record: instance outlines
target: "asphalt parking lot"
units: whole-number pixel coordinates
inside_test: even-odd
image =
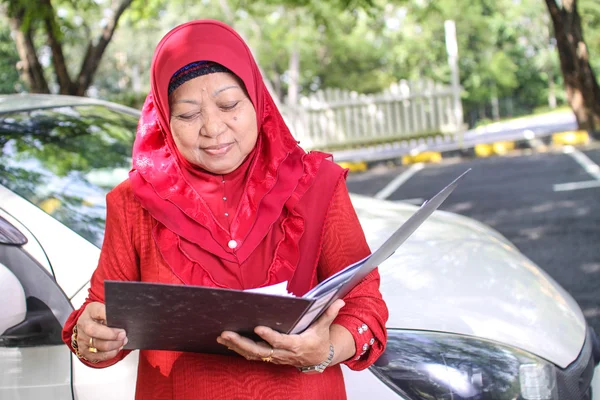
[[[578,148],[565,147],[542,153],[518,154],[509,156],[444,162],[440,164],[433,164],[387,168],[378,168],[359,174],[351,174],[347,180],[350,192],[383,198],[393,201],[406,201],[420,204],[468,168],[473,169],[443,206],[442,209],[471,217],[487,224],[500,232],[517,246],[522,252],[546,271],[570,293],[580,305],[589,323],[600,333],[600,166],[600,148]]]

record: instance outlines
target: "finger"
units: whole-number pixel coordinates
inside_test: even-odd
[[[86,310],[91,318],[98,321],[106,321],[106,309],[104,304],[102,303],[96,302],[92,302],[86,306]]]
[[[90,337],[92,338],[91,347],[97,348],[96,349],[101,352],[107,352],[117,350],[119,350],[127,344],[128,340],[126,337],[122,340],[114,340],[114,341],[98,339],[93,336],[89,336],[82,332],[77,334],[78,344],[80,349],[89,348],[90,346]]]
[[[122,329],[115,328],[111,328],[100,323],[92,319],[86,318],[88,319],[83,319],[78,322],[78,332],[82,333],[88,337],[92,337],[95,339],[113,341],[118,340],[123,341],[126,337],[126,332]]]
[[[94,363],[101,362],[113,359],[114,358],[118,355],[119,351],[120,350],[116,350],[108,352],[104,352],[92,353],[86,350],[85,350],[82,355],[84,356],[87,361]]]
[[[296,352],[298,348],[299,343],[299,339],[298,335],[288,335],[280,333],[270,328],[261,326],[255,328],[255,333],[259,336],[274,348],[287,350],[292,352]]]
[[[316,327],[324,327],[328,329],[337,316],[340,310],[344,307],[345,303],[342,299],[338,299],[331,304],[325,312],[321,315],[317,321],[313,326]]]
[[[217,337],[217,342],[227,347],[227,349],[236,353],[240,355],[248,360],[256,360],[257,358],[247,353],[229,341],[226,341],[220,337]]]
[[[260,344],[248,338],[233,332],[226,331],[222,333],[219,339],[224,343],[221,343],[231,348],[248,359],[259,359],[269,356],[271,347],[266,344]]]

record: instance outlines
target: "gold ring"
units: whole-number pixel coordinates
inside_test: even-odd
[[[91,353],[96,353],[99,351],[93,345],[93,337],[90,337],[89,342],[88,351]]]
[[[272,356],[274,352],[274,348],[271,347],[271,349],[270,354],[266,357],[261,357],[261,360],[265,362],[271,362],[273,358],[272,357]]]

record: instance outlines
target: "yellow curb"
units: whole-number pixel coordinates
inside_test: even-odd
[[[504,155],[511,151],[515,149],[515,141],[503,141],[487,144],[479,144],[475,145],[474,152],[477,157],[488,157],[494,155]]]
[[[362,172],[367,171],[368,167],[366,162],[338,162],[337,164],[343,168],[347,169],[351,172]]]
[[[406,155],[402,157],[402,164],[405,165],[419,163],[438,163],[442,161],[442,156],[440,152],[425,152],[414,155]]]
[[[552,135],[552,144],[557,145],[572,145],[587,144],[590,142],[590,138],[588,132],[583,130],[579,130],[577,131],[568,131],[564,132],[556,133]]]

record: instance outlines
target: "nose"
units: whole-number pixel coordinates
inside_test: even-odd
[[[212,138],[216,138],[226,130],[226,125],[220,115],[219,110],[216,110],[205,110],[204,117],[204,122],[200,132],[201,135]]]

